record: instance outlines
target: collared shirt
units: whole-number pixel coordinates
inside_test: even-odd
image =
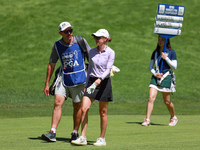
[[[57,63],[58,59],[59,59],[56,49],[55,45],[54,43],[52,50],[49,60],[49,62],[56,63]],[[68,44],[65,43],[63,39],[61,39],[59,40],[61,44],[67,47],[71,46],[76,43],[77,43],[76,38],[73,38],[73,39],[72,43]],[[90,49],[91,49],[89,45],[85,39],[84,38],[82,39],[84,40],[86,47],[88,54]]]
[[[115,55],[115,53],[110,47],[106,46],[105,49],[104,49],[101,51],[98,50],[97,47],[90,50],[89,55],[89,65],[86,84],[87,87],[87,81],[88,83],[89,76],[94,77],[100,78],[103,79],[110,77],[110,72],[112,67],[114,63]]]

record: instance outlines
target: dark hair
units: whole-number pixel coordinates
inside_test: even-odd
[[[172,50],[170,43],[170,39],[167,39],[167,42],[166,47],[170,50]],[[156,49],[156,50],[160,50],[160,47],[158,43]]]
[[[111,42],[112,40],[112,38],[110,36],[107,40],[107,42]]]

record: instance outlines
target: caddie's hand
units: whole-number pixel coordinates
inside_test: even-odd
[[[165,60],[167,57],[166,53],[162,52],[161,54],[161,58]]]
[[[92,94],[93,93],[97,86],[98,85],[94,82],[91,86],[87,88],[87,93]]]
[[[84,89],[84,94],[87,88],[85,86]]]
[[[44,91],[44,92],[46,96],[50,96],[49,91],[49,86],[45,86]]]
[[[160,79],[161,77],[162,79],[163,73],[158,73],[157,72],[156,77]]]

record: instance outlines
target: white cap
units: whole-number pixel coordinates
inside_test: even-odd
[[[71,25],[69,22],[63,22],[61,23],[60,23],[59,27],[59,31],[63,31],[68,28],[70,27],[74,27],[72,26]]]
[[[105,37],[109,38],[109,34],[107,30],[105,29],[99,29],[96,33],[92,33],[92,36],[101,37]]]

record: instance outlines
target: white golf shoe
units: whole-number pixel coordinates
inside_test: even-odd
[[[151,125],[150,120],[144,119],[144,122],[140,125],[145,126],[150,126]]]
[[[98,138],[97,141],[92,145],[97,146],[106,146],[106,142],[104,137],[104,139],[102,138]]]
[[[81,136],[79,137],[75,140],[72,140],[71,143],[77,145],[87,145],[87,141],[86,137]]]
[[[172,126],[176,126],[176,125],[178,121],[178,119],[176,118],[171,118],[170,121],[171,122],[167,125]]]

